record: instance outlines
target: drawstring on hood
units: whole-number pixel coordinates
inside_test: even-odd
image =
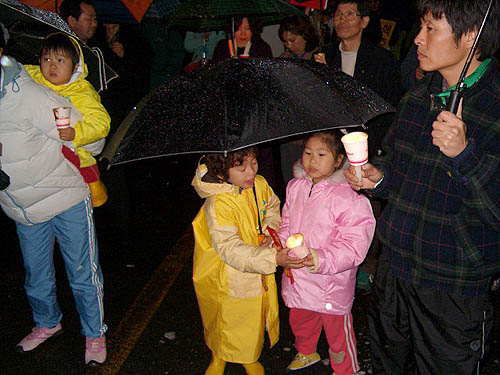
[[[22,68],[22,66],[13,58],[5,55],[0,58],[0,99],[6,94],[6,89],[8,85],[12,82],[13,86],[12,88],[14,92],[19,92],[19,87],[16,80],[20,75]]]
[[[67,84],[70,84],[74,82],[84,75],[84,67],[83,52],[78,42],[72,37],[67,35],[69,39],[70,39],[76,50],[77,51],[80,58],[79,59],[78,66],[76,70],[72,75],[70,79]],[[85,76],[86,77],[87,73]]]

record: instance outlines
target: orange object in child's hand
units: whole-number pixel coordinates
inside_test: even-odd
[[[262,245],[263,241],[264,240],[266,236],[263,234],[259,234],[258,237],[258,244],[261,245]]]

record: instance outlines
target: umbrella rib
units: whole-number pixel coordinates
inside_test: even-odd
[[[39,18],[32,14],[30,14],[25,11],[15,7],[7,3],[3,2],[0,3],[11,9],[27,16],[35,20],[51,27],[55,28],[55,26],[54,25],[43,20]],[[71,31],[70,35],[72,35],[74,37],[78,38],[76,34],[72,31]],[[66,32],[68,32],[65,30],[60,30]]]

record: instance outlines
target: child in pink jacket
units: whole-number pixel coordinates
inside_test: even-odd
[[[282,243],[286,243],[288,237],[296,233],[301,233],[310,252],[304,262],[308,267],[292,270],[293,281],[284,275],[282,281],[282,296],[285,303],[290,309],[289,323],[295,336],[295,346],[298,352],[295,358],[288,367],[288,371],[300,370],[321,360],[316,350],[318,340],[323,326],[329,346],[330,362],[335,375],[353,374],[359,371],[351,311],[354,297],[357,269],[364,259],[373,238],[375,227],[375,219],[368,199],[352,190],[346,181],[342,171],[345,160],[343,147],[334,132],[313,133],[306,141],[301,160],[294,165],[294,179],[287,185],[286,200],[282,213],[282,222],[279,233]]]

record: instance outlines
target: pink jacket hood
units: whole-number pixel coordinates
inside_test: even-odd
[[[289,278],[284,276],[282,282],[282,295],[286,305],[291,308],[300,308],[329,314],[344,315],[350,312],[353,303],[357,268],[365,258],[375,232],[375,220],[369,200],[363,195],[353,191],[347,183],[342,171],[347,167],[349,163],[329,177],[314,185],[299,161],[294,166],[294,179],[288,184],[285,204],[282,213],[282,222],[279,233],[282,244],[293,233],[303,233],[306,246],[317,251],[318,268],[314,274],[306,268],[291,271],[295,281],[292,285]]]

